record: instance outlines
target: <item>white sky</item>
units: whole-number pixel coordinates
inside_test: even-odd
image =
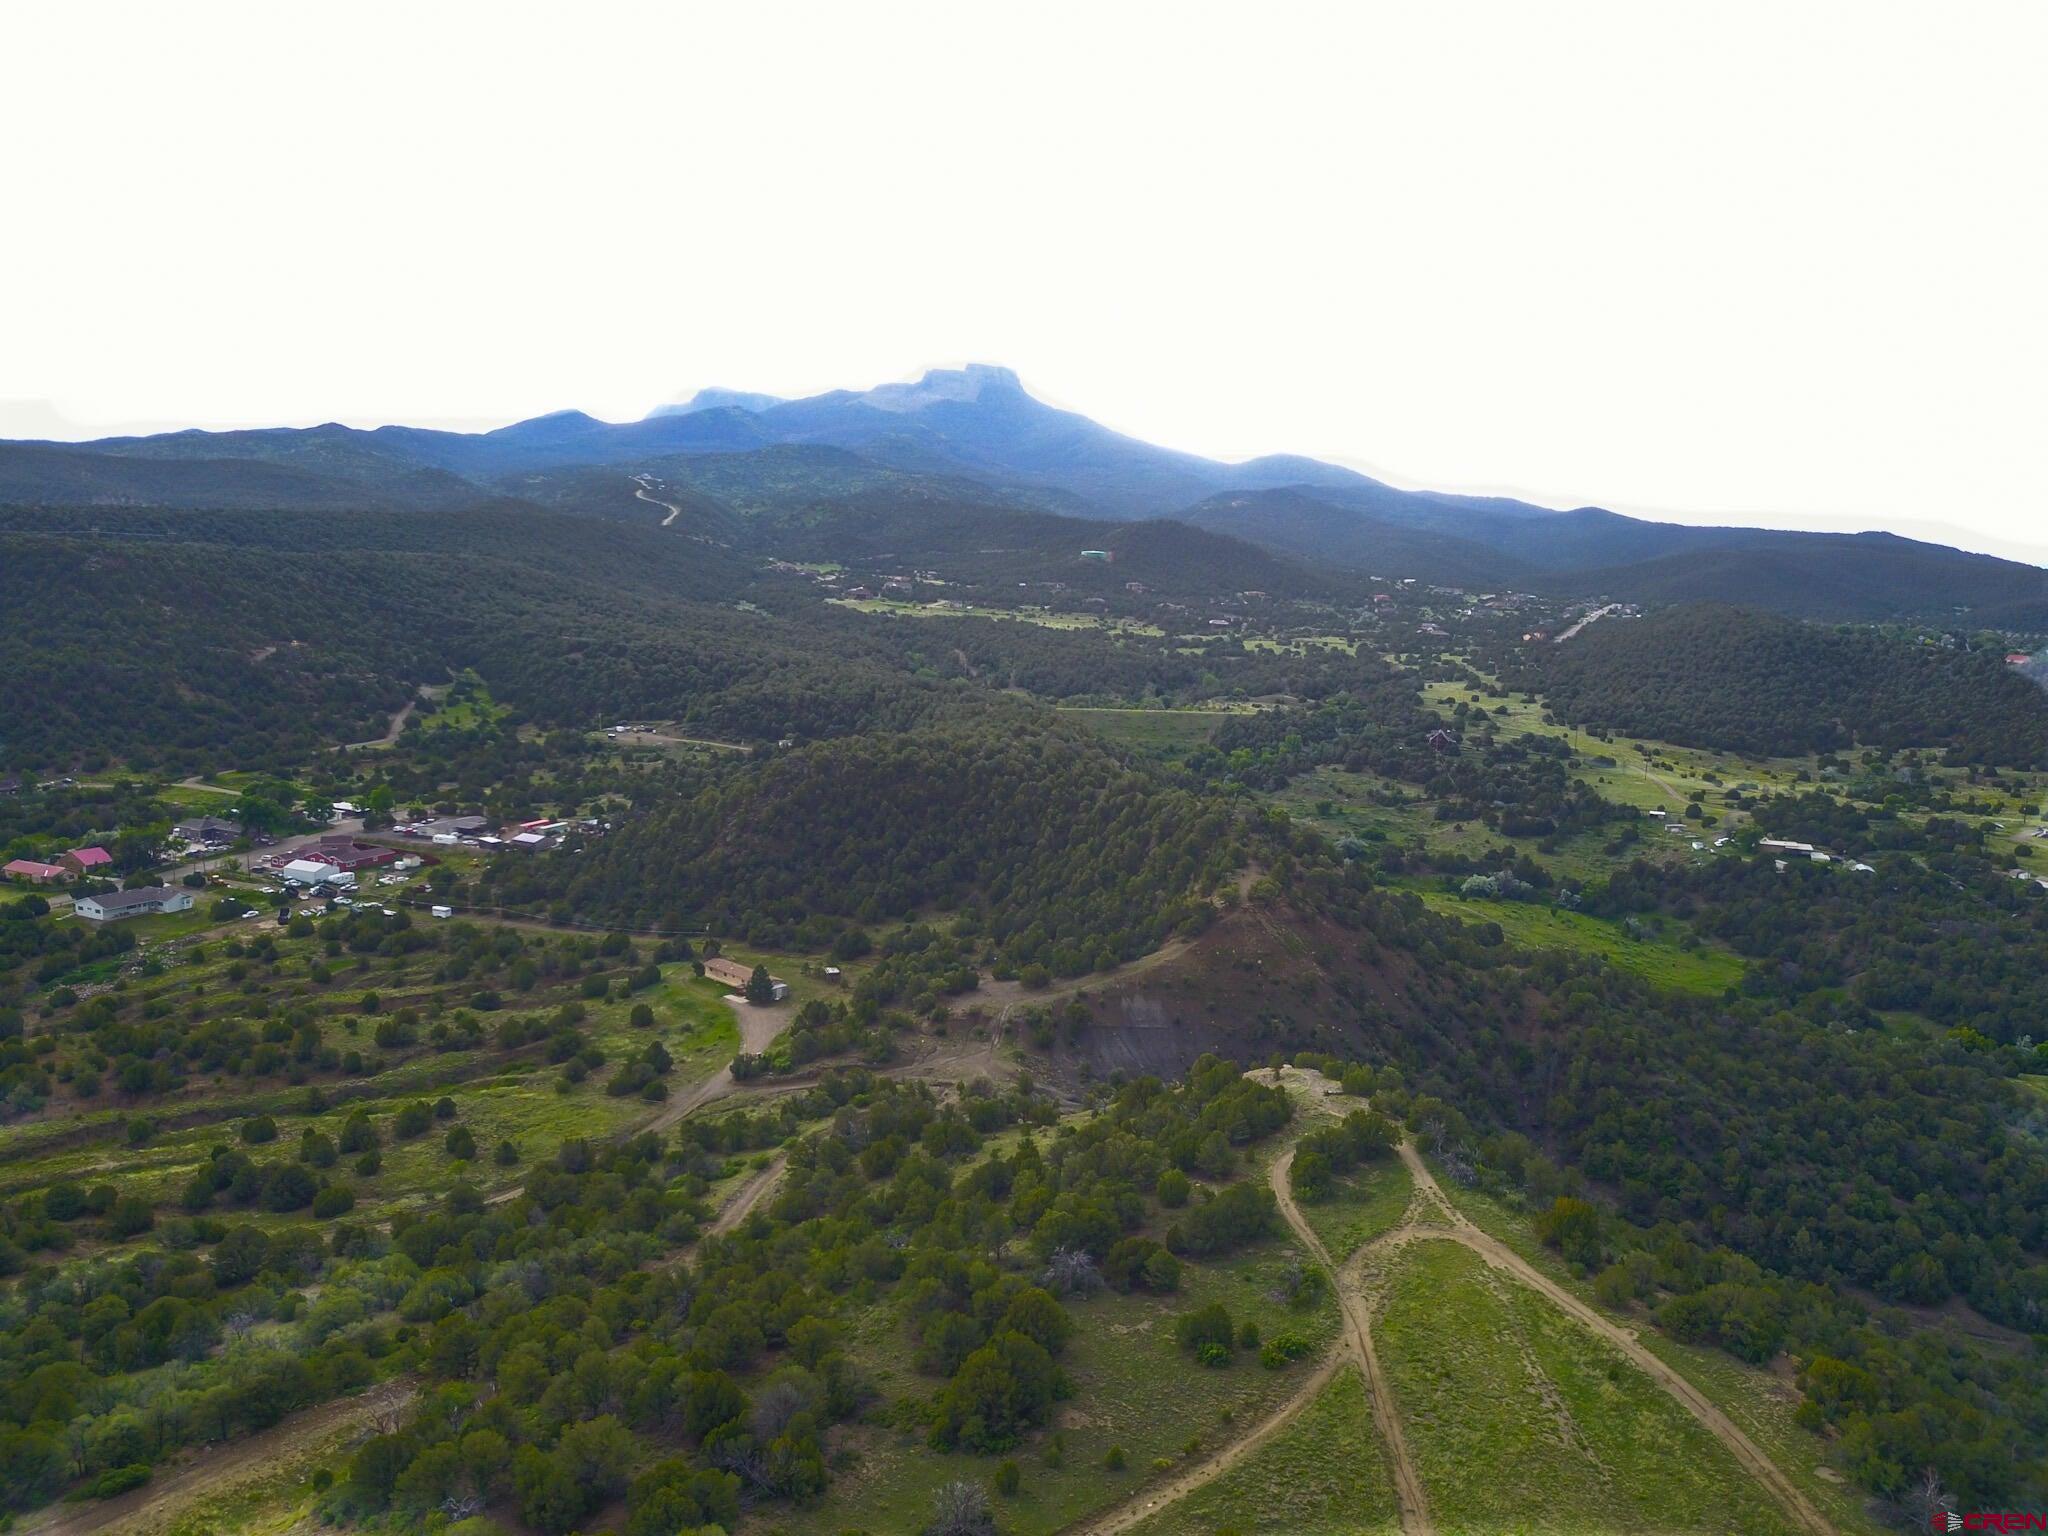
[[[1779,526],[1882,527],[2048,558],[2048,4],[1845,3],[1057,4],[425,5],[10,5],[0,34],[0,435],[89,436],[138,424],[495,423],[570,405],[620,420],[710,383],[790,394],[863,385],[966,359],[1009,363],[1038,395],[1155,442],[1229,458],[1286,450],[1342,460],[1399,482]]]

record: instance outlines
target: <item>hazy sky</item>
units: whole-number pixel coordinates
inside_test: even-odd
[[[88,436],[134,424],[497,422],[573,405],[616,420],[711,383],[790,394],[871,383],[966,359],[1009,363],[1036,393],[1151,441],[1228,458],[1284,450],[1340,459],[1399,482],[1779,526],[1883,526],[2048,560],[2048,4],[1836,4],[1172,4],[426,5],[12,5],[0,23],[0,435]]]

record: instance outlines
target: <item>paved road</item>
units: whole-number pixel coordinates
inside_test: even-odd
[[[1595,610],[1573,624],[1555,637],[1554,643],[1560,644],[1572,638],[1590,624],[1613,613],[1621,605],[1611,604]]]

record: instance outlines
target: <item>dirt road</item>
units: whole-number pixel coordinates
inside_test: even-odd
[[[787,1165],[787,1151],[781,1151],[765,1166],[740,1185],[723,1206],[708,1230],[708,1235],[723,1236],[733,1232],[763,1199],[767,1197],[780,1182]]]
[[[1065,1528],[1061,1536],[1116,1536],[1131,1529],[1218,1478],[1266,1443],[1299,1416],[1338,1372],[1354,1363],[1350,1349],[1341,1346],[1298,1386],[1298,1390],[1244,1436],[1163,1483],[1149,1486],[1134,1498],[1097,1517]]]
[[[1398,1150],[1419,1190],[1437,1203],[1448,1218],[1449,1227],[1422,1228],[1417,1235],[1461,1242],[1493,1267],[1506,1272],[1618,1349],[1716,1438],[1771,1494],[1794,1523],[1817,1536],[1833,1536],[1833,1528],[1775,1464],[1733,1421],[1682,1375],[1645,1347],[1634,1333],[1620,1326],[1541,1273],[1512,1249],[1471,1223],[1449,1202],[1413,1145],[1404,1142]]]
[[[203,1448],[175,1467],[161,1468],[148,1484],[112,1499],[80,1505],[54,1505],[16,1527],[17,1536],[86,1536],[116,1528],[138,1531],[162,1527],[198,1496],[216,1494],[272,1475],[284,1459],[328,1437],[385,1422],[402,1412],[414,1394],[414,1383],[400,1377],[355,1396],[339,1399],[304,1411],[267,1430],[226,1444]]]
[[[1352,1278],[1341,1272],[1292,1198],[1289,1176],[1295,1152],[1291,1148],[1271,1166],[1270,1183],[1282,1215],[1297,1237],[1329,1272],[1344,1318],[1351,1351],[1364,1372],[1374,1425],[1391,1461],[1403,1532],[1408,1536],[1428,1536],[1433,1528],[1419,1475],[1407,1446],[1399,1415],[1377,1358],[1370,1330],[1370,1301]]]
[[[1370,1329],[1373,1302],[1363,1283],[1366,1270],[1389,1251],[1415,1241],[1453,1241],[1468,1247],[1490,1266],[1533,1290],[1612,1345],[1695,1418],[1764,1486],[1794,1524],[1815,1536],[1834,1536],[1833,1527],[1746,1434],[1684,1377],[1642,1345],[1637,1337],[1546,1277],[1508,1247],[1471,1223],[1449,1200],[1413,1146],[1404,1142],[1398,1152],[1413,1179],[1416,1195],[1401,1223],[1337,1265],[1294,1203],[1288,1178],[1294,1154],[1291,1148],[1273,1163],[1269,1176],[1279,1210],[1296,1237],[1329,1270],[1344,1319],[1344,1335],[1335,1352],[1287,1399],[1240,1440],[1112,1509],[1066,1528],[1065,1536],[1111,1536],[1129,1530],[1228,1471],[1293,1421],[1338,1370],[1355,1363],[1364,1373],[1376,1432],[1392,1463],[1402,1529],[1411,1536],[1427,1536],[1433,1529],[1422,1484],[1406,1442],[1398,1408],[1379,1364]]]

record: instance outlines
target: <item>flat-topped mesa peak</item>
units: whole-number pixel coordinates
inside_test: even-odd
[[[914,383],[893,382],[876,386],[859,397],[864,403],[881,410],[909,412],[944,403],[975,403],[996,395],[1027,398],[1016,372],[1006,367],[984,364],[971,364],[959,369],[932,369]]]

